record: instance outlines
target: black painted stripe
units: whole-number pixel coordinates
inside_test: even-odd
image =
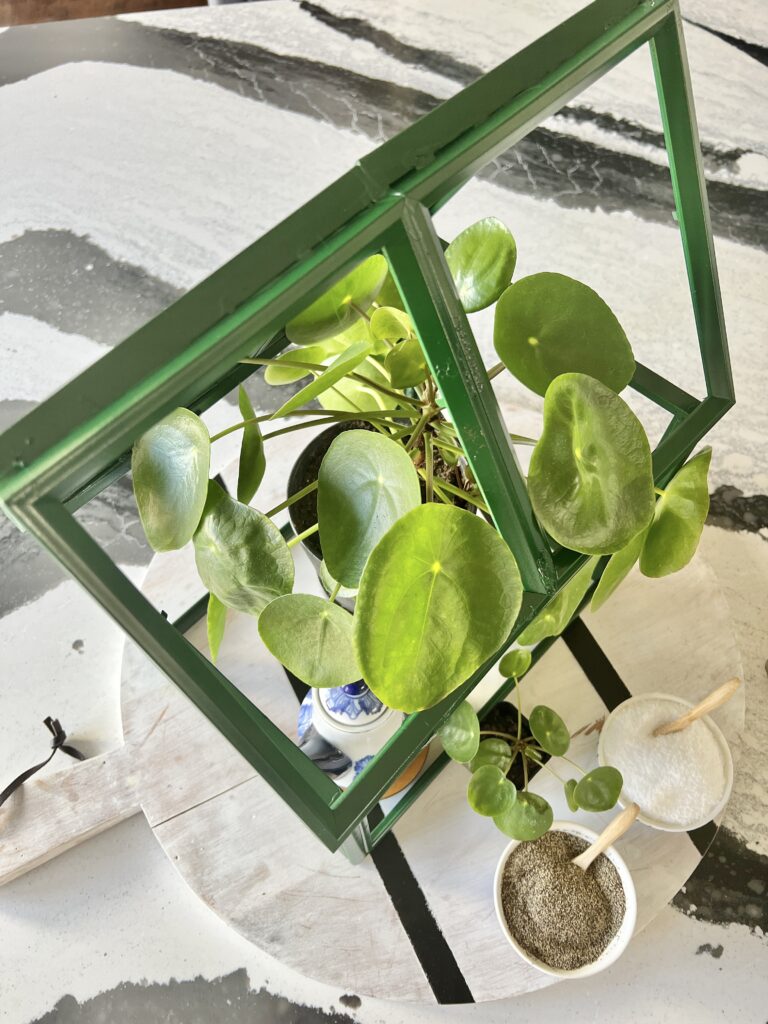
[[[711,821],[697,829],[689,830],[688,834],[691,840],[694,844],[702,857],[708,852],[710,846],[717,835],[718,827],[714,821]]]
[[[606,655],[580,617],[576,617],[563,632],[562,636],[570,651],[595,690],[608,708],[612,710],[632,695]]]
[[[449,945],[437,923],[422,891],[394,834],[391,830],[374,847],[371,856],[438,1003],[443,1004],[465,1004],[474,1002],[474,998]],[[383,813],[377,804],[367,817],[372,830],[383,820]]]

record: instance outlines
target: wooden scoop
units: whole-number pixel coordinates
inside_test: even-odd
[[[639,808],[636,803],[632,803],[613,819],[593,843],[579,855],[573,858],[572,862],[583,870],[586,871],[594,860],[627,831],[639,814]]]
[[[660,736],[680,731],[689,726],[692,722],[714,710],[729,700],[741,684],[740,678],[735,677],[718,687],[693,708],[681,716],[671,721],[658,726],[653,732],[653,736]]]

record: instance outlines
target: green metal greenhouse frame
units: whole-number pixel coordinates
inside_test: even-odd
[[[653,454],[656,483],[662,487],[734,400],[703,172],[677,0],[597,0],[368,155],[341,178],[138,331],[0,437],[0,501],[12,521],[35,536],[202,711],[330,849],[369,851],[444,765],[440,758],[371,833],[366,817],[383,793],[502,652],[435,708],[412,715],[346,791],[340,790],[134,587],[74,516],[75,511],[129,470],[131,445],[144,431],[178,405],[203,412],[254,370],[240,359],[277,353],[287,344],[282,325],[362,259],[378,251],[386,255],[496,527],[516,556],[526,591],[523,610],[505,648],[584,561],[584,557],[552,546],[537,526],[509,437],[432,223],[432,214],[482,167],[643,44],[650,43],[707,391],[701,401],[639,363],[630,386],[671,414],[669,427]],[[508,693],[508,682],[495,695],[488,707]]]

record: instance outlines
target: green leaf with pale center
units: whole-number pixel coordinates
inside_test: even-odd
[[[429,376],[429,370],[419,340],[414,336],[398,343],[395,348],[389,351],[385,359],[385,368],[390,375],[392,387],[401,389],[415,387],[423,382]]]
[[[640,569],[644,575],[655,578],[662,577],[680,570],[689,563],[697,549],[709,508],[708,472],[711,459],[711,448],[706,448],[681,468],[666,488],[656,504],[655,514],[640,556]]]
[[[256,493],[263,478],[266,466],[264,447],[259,422],[250,422],[243,429],[239,462],[237,493],[237,500],[247,505]],[[251,402],[244,388],[240,384],[239,393],[239,409],[244,421],[255,420],[256,415]]]
[[[556,378],[547,389],[544,405],[544,429],[531,457],[528,481],[529,496],[540,525],[561,545],[586,554],[609,554],[620,550],[651,521],[655,504],[650,447],[642,425],[627,404],[603,383],[579,373],[567,373]]]
[[[294,576],[294,563],[284,538],[271,520],[256,510],[233,499],[214,481],[210,481],[204,513],[194,537],[195,560],[200,577],[207,589],[228,607],[257,615],[273,600],[292,591]]]
[[[403,447],[384,435],[364,430],[348,430],[335,438],[323,459],[318,476],[317,510],[320,534],[326,566],[333,577],[347,587],[357,587],[368,557],[383,536],[405,514],[421,504],[421,492],[417,471]]]
[[[528,722],[532,735],[539,745],[550,755],[560,757],[567,753],[570,743],[570,734],[561,717],[549,707],[542,705],[538,705],[531,711]]]
[[[513,758],[511,747],[507,741],[499,737],[491,737],[481,741],[475,755],[471,760],[469,765],[470,771],[474,773],[477,769],[486,764],[494,765],[506,775],[512,766]]]
[[[511,838],[522,841],[531,841],[540,837],[551,827],[553,820],[552,808],[546,800],[537,794],[529,792],[518,792],[516,801],[502,813],[494,817],[494,822],[499,830]]]
[[[311,687],[331,687],[347,685],[360,679],[353,643],[353,617],[349,612],[326,599],[314,595],[288,594],[273,601],[261,613],[258,624],[260,636],[271,653],[291,672]]]
[[[573,791],[573,798],[580,808],[592,812],[599,812],[608,810],[614,807],[621,793],[623,782],[622,775],[617,769],[610,766],[601,766],[591,770],[578,782]]]
[[[638,534],[623,548],[611,556],[595,589],[591,602],[591,611],[596,612],[615,591],[632,569],[639,557],[648,532],[648,527]]]
[[[227,613],[227,608],[212,592],[209,596],[207,608],[207,635],[211,660],[215,664],[217,660],[220,647],[225,632]]]
[[[477,715],[469,702],[464,701],[459,706],[438,730],[437,735],[449,757],[457,762],[466,763],[472,760],[478,751],[480,731],[480,726]]]
[[[133,447],[131,467],[134,491],[141,521],[148,541],[155,551],[166,551],[181,548],[191,539],[200,520],[206,501],[210,461],[210,438],[207,428],[195,414],[184,408],[178,408],[144,434]]]
[[[495,217],[488,217],[473,224],[460,233],[450,244],[444,254],[456,285],[465,312],[473,312],[486,308],[496,301],[510,282],[515,268],[517,253],[515,239],[505,225]]]
[[[631,347],[620,324],[606,303],[587,285],[564,275],[553,273],[538,273],[522,279],[509,287],[501,297],[495,310],[494,343],[497,353],[508,369],[526,386],[543,396],[552,381],[562,374],[576,372],[595,378],[618,394],[634,375],[635,365]]]
[[[369,327],[372,337],[378,341],[386,341],[393,344],[398,341],[411,337],[413,333],[413,327],[409,316],[401,310],[395,307],[381,306],[372,312]]]
[[[324,364],[343,351],[348,345],[336,338],[330,338],[322,342],[296,349],[291,349],[277,356],[278,363],[266,367],[264,373],[264,379],[267,384],[274,386],[278,386],[298,381],[312,374],[313,370],[292,365],[298,363]]]
[[[302,407],[328,390],[349,373],[354,371],[370,354],[370,345],[365,342],[358,342],[351,346],[336,357],[323,372],[288,400],[273,414],[272,418],[283,417]]]
[[[485,816],[494,817],[503,813],[513,806],[517,796],[517,792],[514,785],[496,765],[490,764],[484,764],[473,773],[468,784],[467,797],[470,807],[477,813]]]
[[[550,636],[558,636],[569,623],[590,585],[593,571],[597,562],[596,557],[588,560],[517,638],[519,643],[525,645],[533,645]]]
[[[499,663],[499,670],[502,676],[506,678],[520,678],[527,672],[530,667],[532,659],[532,655],[529,650],[521,649],[516,649],[508,652],[504,655]]]
[[[386,261],[382,255],[374,255],[364,261],[286,325],[285,332],[290,341],[300,345],[305,345],[337,335],[344,331],[360,318],[359,310],[367,311],[373,301],[377,298],[389,272]]]
[[[518,569],[511,551],[494,529],[478,516],[452,506],[431,503],[418,507],[397,521],[371,553],[361,579],[355,615],[355,641],[364,680],[387,706],[409,712],[432,706],[466,680],[495,654],[511,631],[521,606],[522,588]]]

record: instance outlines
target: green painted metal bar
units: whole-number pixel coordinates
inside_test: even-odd
[[[57,501],[46,499],[26,510],[26,523],[57,561],[81,583],[155,663],[193,702],[294,810],[324,842],[334,848],[338,845],[330,806],[339,789],[271,721],[168,622],[127,578],[87,532]]]
[[[678,218],[708,394],[732,404],[735,398],[709,211],[693,97],[679,9],[676,4],[673,15],[661,25],[651,41],[651,51]]]
[[[524,480],[500,410],[466,316],[462,308],[429,213],[423,206],[406,200],[402,220],[385,237],[385,253],[406,302],[431,371],[446,402],[475,479],[492,514],[495,525],[517,559],[525,589],[534,593],[550,593],[556,583],[549,546],[533,515]]]
[[[674,414],[688,414],[694,411],[699,404],[699,399],[693,397],[649,368],[637,362],[636,367],[630,386],[636,391],[666,410]]]
[[[701,402],[695,411],[684,418],[673,420],[653,454],[654,478],[657,486],[663,487],[692,452],[695,446],[722,417],[733,404],[729,399],[707,398]]]

